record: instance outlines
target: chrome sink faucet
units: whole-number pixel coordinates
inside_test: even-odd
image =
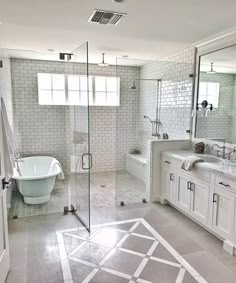
[[[236,149],[234,148],[227,148],[225,145],[225,144],[222,146],[217,145],[219,144],[214,144],[212,147],[213,151],[216,147],[217,149],[217,157],[222,157],[223,159],[227,159],[226,158],[230,160],[231,158],[231,154],[235,153],[236,151]],[[226,150],[229,150],[227,153]],[[220,154],[221,152],[221,156]]]

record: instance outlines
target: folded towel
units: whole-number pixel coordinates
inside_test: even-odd
[[[199,162],[204,162],[204,160],[198,157],[194,156],[190,156],[186,158],[183,162],[181,166],[181,168],[187,171],[191,171],[195,164]]]

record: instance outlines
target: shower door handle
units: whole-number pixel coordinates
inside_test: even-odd
[[[82,169],[84,170],[88,170],[92,169],[92,154],[90,153],[86,153],[82,154]],[[85,167],[84,164],[84,158],[86,155],[89,159],[87,160],[89,160],[88,165],[88,167]]]

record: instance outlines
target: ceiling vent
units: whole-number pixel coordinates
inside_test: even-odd
[[[94,10],[94,11],[92,15],[89,19],[88,22],[101,24],[106,25],[117,25],[124,16],[126,16],[126,14],[101,10]]]

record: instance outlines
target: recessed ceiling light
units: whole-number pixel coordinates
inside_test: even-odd
[[[128,0],[113,0],[113,2],[118,3],[123,3],[127,1]]]
[[[50,52],[54,52],[56,50],[52,49],[46,49]]]

